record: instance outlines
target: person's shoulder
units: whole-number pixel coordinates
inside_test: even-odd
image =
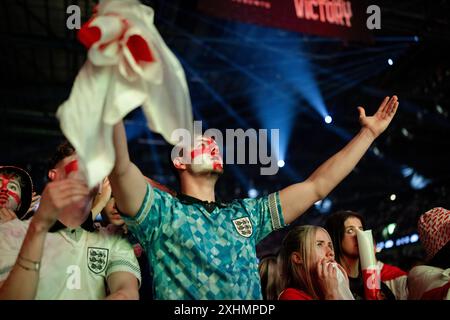
[[[443,271],[443,269],[436,267],[428,265],[420,265],[413,267],[409,272],[409,274],[411,277],[415,276],[419,276],[425,274],[429,274],[442,273]]]
[[[25,234],[29,226],[30,222],[30,220],[32,219],[23,221],[16,218],[16,219],[11,220],[0,224],[0,235],[9,234],[13,233],[16,235],[20,233],[21,233]]]
[[[279,300],[313,300],[312,297],[305,293],[304,291],[293,288],[287,288],[281,292],[279,298]]]
[[[384,264],[381,270],[381,280],[383,281],[387,281],[403,276],[407,276],[407,272],[395,266],[387,264]]]
[[[112,244],[117,242],[120,241],[126,241],[126,239],[124,235],[122,230],[120,228],[113,225],[107,225],[109,226],[104,226],[98,227],[94,232],[90,232],[89,231],[88,236],[93,238],[100,242]]]

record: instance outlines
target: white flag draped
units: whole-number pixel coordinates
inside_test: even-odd
[[[136,0],[107,0],[100,3],[95,14],[81,29],[78,35],[79,39],[88,49],[88,58],[76,78],[69,99],[58,108],[57,115],[63,133],[76,150],[90,187],[95,185],[111,172],[115,161],[113,141],[113,126],[135,108],[142,106],[150,129],[160,134],[172,145],[178,141],[171,141],[171,135],[174,129],[184,128],[192,132],[193,120],[191,103],[188,88],[183,69],[180,63],[164,42],[153,23],[154,12],[150,7],[142,5]]]

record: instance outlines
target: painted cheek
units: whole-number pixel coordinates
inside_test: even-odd
[[[193,159],[196,157],[200,156],[204,154],[211,154],[212,147],[211,149],[211,147],[212,143],[208,140],[208,144],[206,147],[203,143],[201,147],[202,148],[197,148],[191,151],[191,159]]]
[[[20,196],[16,193],[13,191],[8,189],[8,185],[11,180],[10,177],[4,177],[3,176],[2,181],[1,191],[8,196],[8,197],[2,197],[0,200],[0,204],[4,205],[5,204],[9,201],[9,197],[11,197],[17,204],[18,205],[20,205],[21,201]]]
[[[70,173],[78,171],[78,161],[76,160],[74,160],[70,162],[64,167],[66,176],[68,176]]]
[[[15,200],[15,202],[19,205],[21,202],[20,196],[16,193],[10,190],[9,189],[7,194]]]
[[[8,188],[7,187],[11,179],[8,177],[4,176],[2,179],[1,191],[5,191],[4,192],[8,191]]]
[[[195,159],[194,158],[203,154],[203,150],[201,149],[195,149],[191,151],[191,159]]]
[[[215,170],[219,170],[223,169],[223,164],[220,162],[214,162],[213,165],[213,169]]]

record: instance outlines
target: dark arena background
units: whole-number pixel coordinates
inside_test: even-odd
[[[448,51],[450,43],[450,1],[354,1],[353,24],[348,27],[345,17],[315,16],[300,7],[309,1],[254,0],[205,1],[144,1],[155,10],[155,24],[167,44],[183,65],[187,77],[195,120],[203,120],[203,128],[232,129],[280,129],[280,146],[277,158],[280,169],[276,175],[264,176],[260,174],[261,163],[250,165],[227,165],[216,191],[222,200],[265,195],[306,178],[315,168],[345,145],[359,130],[357,106],[364,106],[368,115],[374,113],[384,96],[397,95],[401,104],[391,125],[376,141],[355,169],[326,199],[317,203],[294,224],[322,224],[330,213],[342,209],[357,211],[365,217],[377,243],[379,259],[407,270],[424,260],[424,255],[417,233],[417,218],[426,211],[438,205],[450,209],[450,63]],[[74,79],[86,59],[86,49],[76,40],[76,30],[67,29],[68,7],[77,4],[81,10],[81,22],[87,22],[97,2],[92,0],[2,0],[0,4],[0,55],[2,63],[0,74],[0,165],[19,165],[31,173],[38,194],[46,183],[46,160],[63,138],[54,112],[69,95]],[[170,168],[169,157],[171,147],[161,136],[149,131],[142,111],[136,110],[126,117],[126,125],[132,159],[147,176],[176,189],[177,182]],[[259,258],[276,252],[287,229],[272,234],[258,245]],[[375,22],[376,10],[368,12],[369,4],[379,7],[379,26]]]

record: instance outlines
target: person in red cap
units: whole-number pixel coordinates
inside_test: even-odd
[[[18,167],[12,166],[0,166],[0,223],[4,223],[16,218],[23,219],[26,215],[32,201],[32,191],[33,189],[32,180],[29,174],[24,170]]]
[[[409,299],[418,300],[450,300],[450,211],[441,207],[436,207],[421,215],[418,222],[418,229],[421,242],[427,254],[427,264],[414,267],[409,273],[408,277],[409,295]]]

